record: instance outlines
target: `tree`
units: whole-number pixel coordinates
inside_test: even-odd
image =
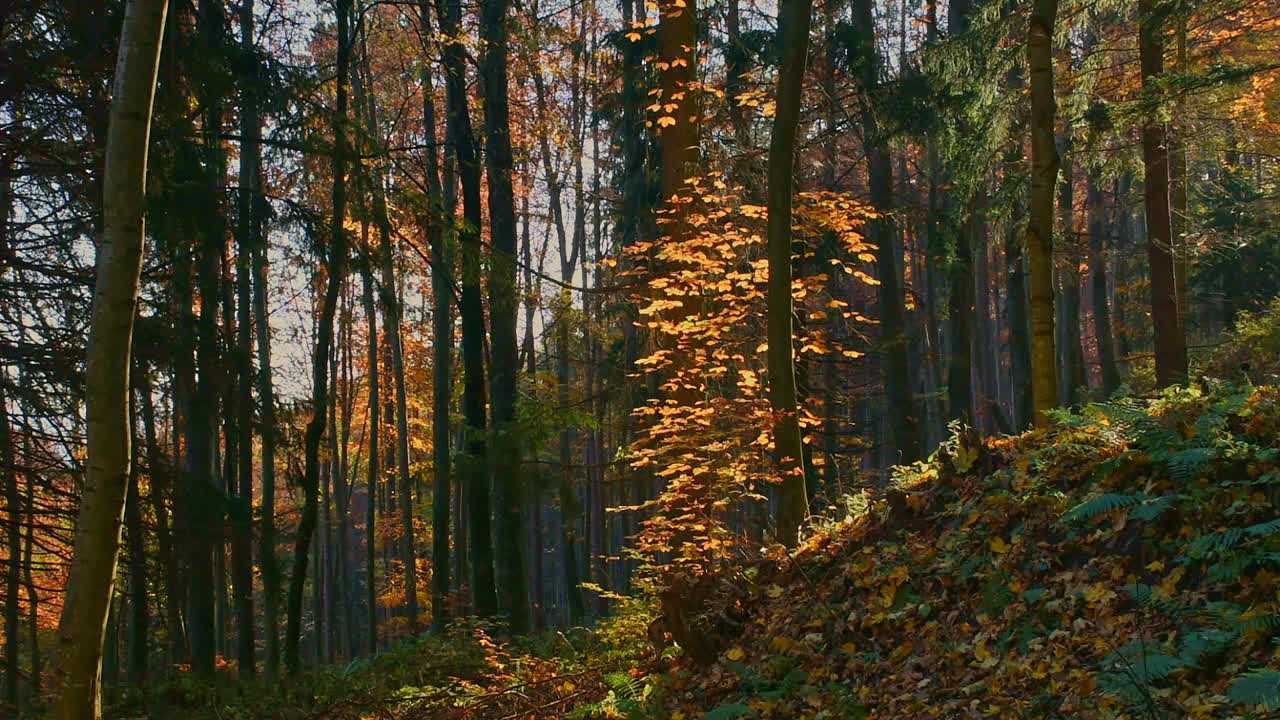
[[[868,235],[876,247],[875,257],[881,332],[882,368],[889,426],[897,455],[892,462],[910,463],[922,457],[918,424],[910,377],[909,346],[906,335],[902,272],[895,257],[892,166],[887,139],[881,131],[874,104],[879,84],[881,61],[876,41],[872,0],[856,0],[852,23],[854,36],[850,44],[850,65],[861,85],[860,115],[872,206],[878,216],[868,221]]]
[[[380,269],[379,297],[384,319],[384,331],[390,352],[395,414],[396,442],[395,448],[396,468],[399,483],[396,495],[401,524],[400,559],[405,569],[406,611],[410,633],[417,634],[419,613],[417,589],[416,553],[414,545],[412,493],[412,480],[409,469],[409,439],[404,354],[402,334],[402,311],[394,259],[395,234],[388,215],[386,192],[386,180],[383,167],[380,162],[369,176],[374,218],[380,235],[379,257]],[[386,150],[379,131],[376,100],[371,88],[363,88],[357,81],[357,103],[366,120],[366,127],[373,149],[381,154]],[[366,49],[363,72],[371,77]],[[362,34],[362,46],[367,42]]]
[[[294,547],[294,567],[289,586],[284,661],[291,675],[300,670],[299,646],[301,631],[302,602],[312,536],[317,524],[320,475],[320,447],[325,431],[329,399],[328,370],[339,292],[346,272],[347,239],[344,225],[346,200],[347,86],[349,80],[351,47],[349,31],[350,0],[335,0],[337,40],[337,87],[332,122],[334,145],[332,160],[332,216],[326,266],[327,275],[312,364],[313,383],[311,401],[311,418],[306,427],[303,486],[304,506]]]
[[[466,53],[461,34],[461,5],[459,0],[435,0],[444,46],[442,59],[446,75],[447,115],[447,145],[454,148],[463,198],[463,218],[458,228],[462,276],[459,310],[462,328],[462,352],[464,381],[463,406],[466,429],[464,456],[460,465],[465,490],[472,575],[471,581],[472,601],[476,613],[484,618],[497,612],[497,596],[494,582],[493,547],[490,531],[490,476],[485,438],[487,420],[484,368],[484,314],[481,290],[481,254],[480,233],[482,218],[480,183],[480,163],[470,120],[466,76]]]
[[[801,523],[808,514],[808,484],[802,459],[803,445],[799,424],[792,322],[792,204],[795,143],[807,56],[812,9],[812,0],[785,0],[779,7],[779,30],[784,50],[778,76],[775,115],[769,154],[768,197],[768,357],[770,398],[773,411],[778,415],[774,429],[775,452],[783,479],[779,500],[778,537],[787,544],[794,544]]]
[[[433,451],[432,518],[432,628],[437,632],[443,631],[449,618],[447,599],[451,584],[450,578],[449,515],[451,503],[450,419],[453,347],[453,291],[452,254],[448,246],[450,235],[446,234],[446,223],[454,220],[450,214],[447,218],[438,155],[434,146],[426,149],[427,211],[424,219],[430,244],[432,297],[433,301],[432,330],[433,340],[432,435]],[[435,143],[437,132],[431,65],[424,62],[422,72],[423,96],[423,127],[428,143]],[[431,20],[429,6],[424,2],[420,8],[419,18],[424,42],[430,37]]]
[[[258,367],[256,382],[258,390],[260,437],[261,491],[259,545],[261,574],[263,583],[263,627],[265,639],[265,673],[269,681],[276,678],[280,662],[278,606],[279,602],[280,575],[276,560],[275,531],[275,470],[276,430],[275,402],[271,361],[271,333],[267,302],[267,240],[263,231],[265,203],[261,187],[261,122],[257,89],[253,88],[244,99],[243,140],[242,154],[249,157],[250,168],[241,170],[241,183],[248,183],[241,211],[248,213],[247,235],[252,242],[249,247],[253,311],[256,322],[256,344]],[[243,0],[241,11],[242,44],[251,43],[254,36],[253,0]],[[257,74],[250,70],[245,77],[246,89],[252,88]],[[246,59],[246,68],[256,67]]]
[[[1151,111],[1143,120],[1141,133],[1147,237],[1147,252],[1151,285],[1150,301],[1154,335],[1157,386],[1162,387],[1187,381],[1188,360],[1185,336],[1179,313],[1178,285],[1170,202],[1170,171],[1168,139],[1164,123]],[[1155,93],[1164,69],[1163,15],[1155,11],[1152,0],[1142,0],[1138,3],[1139,23],[1139,50],[1143,92]]]
[[[1048,423],[1048,412],[1057,404],[1057,365],[1054,330],[1054,292],[1052,276],[1052,253],[1054,194],[1059,165],[1054,131],[1056,112],[1053,80],[1052,47],[1058,0],[1034,0],[1028,26],[1027,59],[1030,81],[1031,184],[1027,230],[1027,251],[1029,271],[1031,330],[1031,365],[1034,426],[1041,427]]]
[[[517,438],[516,407],[518,360],[516,335],[517,309],[515,286],[516,223],[512,177],[513,166],[508,89],[508,41],[507,20],[508,0],[485,0],[482,4],[481,36],[486,50],[481,67],[486,138],[486,163],[492,251],[489,278],[491,336],[490,371],[494,436],[494,500],[498,551],[496,562],[499,608],[507,617],[513,634],[526,633],[529,620],[528,598],[522,555],[520,445]]]
[[[1110,309],[1110,299],[1107,284],[1107,236],[1110,229],[1101,186],[1097,171],[1091,168],[1087,177],[1087,188],[1089,251],[1088,261],[1089,285],[1102,382],[1101,387],[1103,396],[1110,397],[1118,388],[1121,382],[1117,364]]]
[[[230,508],[232,524],[232,561],[234,578],[238,669],[243,677],[251,677],[256,671],[256,652],[252,562],[253,414],[253,384],[252,277],[251,258],[262,241],[262,226],[258,219],[261,147],[257,92],[250,63],[256,39],[254,35],[254,4],[252,0],[241,0],[240,20],[242,62],[247,71],[242,79],[241,116],[241,147],[239,173],[238,238],[236,258],[236,307],[237,311],[235,355],[236,424],[239,434],[236,442],[238,487]]]
[[[58,631],[57,692],[52,717],[58,720],[81,720],[101,717],[99,686],[104,630],[113,589],[131,461],[129,390],[130,358],[145,236],[143,214],[152,102],[168,5],[167,0],[128,0],[125,9],[109,118],[103,186],[103,236],[97,252],[97,272],[86,364],[87,461],[83,493],[77,519],[73,558]]]

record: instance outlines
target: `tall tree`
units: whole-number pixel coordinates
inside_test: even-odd
[[[1056,104],[1054,97],[1052,46],[1057,13],[1057,0],[1033,0],[1028,28],[1027,59],[1030,81],[1031,188],[1027,229],[1027,247],[1030,287],[1032,396],[1034,413],[1033,424],[1039,427],[1048,424],[1048,411],[1056,405],[1057,394],[1052,244],[1054,219],[1054,193],[1059,163],[1055,139]]]
[[[866,154],[871,203],[878,216],[868,221],[868,235],[876,246],[876,273],[879,284],[877,296],[880,315],[881,364],[887,402],[886,410],[896,456],[892,462],[910,463],[921,457],[920,434],[910,378],[909,344],[906,333],[902,272],[895,253],[893,212],[894,208],[892,166],[887,137],[881,131],[874,104],[878,90],[881,70],[881,61],[876,38],[872,0],[855,0],[852,22],[854,36],[850,44],[850,63],[860,84],[860,117]]]
[[[242,677],[251,677],[256,671],[256,648],[252,561],[253,409],[252,389],[253,385],[252,279],[251,258],[261,242],[261,225],[257,218],[260,175],[260,121],[257,96],[256,75],[252,71],[255,39],[254,0],[242,0],[239,13],[241,64],[244,69],[241,79],[241,140],[239,172],[237,247],[236,260],[236,304],[235,381],[238,439],[236,444],[238,485],[231,505],[233,586],[236,617],[238,670]]]
[[[263,586],[263,631],[265,639],[265,673],[269,681],[277,676],[280,659],[278,616],[280,585],[280,573],[276,558],[275,503],[275,455],[276,435],[275,404],[271,358],[271,335],[267,296],[267,242],[265,234],[255,231],[256,244],[252,251],[253,301],[256,324],[256,345],[258,364],[257,382],[259,403],[261,486],[259,545],[259,557]],[[254,200],[259,210],[264,200],[259,188],[260,174],[254,178],[255,187]],[[255,209],[252,221],[260,228],[263,222],[262,214]],[[261,132],[256,123],[250,133]]]
[[[128,555],[129,590],[128,594],[129,612],[126,642],[126,676],[130,683],[144,683],[147,677],[149,654],[148,649],[149,607],[145,533],[140,494],[140,468],[137,435],[131,439],[132,456],[125,508],[125,531]],[[5,408],[0,407],[0,421],[8,422]],[[136,433],[136,417],[131,419],[130,432]],[[135,377],[146,372],[142,368],[136,368]],[[6,432],[5,428],[0,428],[0,432]]]
[[[1058,401],[1067,407],[1081,400],[1081,392],[1087,387],[1087,376],[1084,362],[1081,304],[1080,268],[1083,258],[1079,236],[1075,230],[1075,162],[1073,140],[1069,121],[1065,129],[1061,153],[1061,180],[1059,188],[1059,211],[1062,221],[1062,253],[1066,261],[1057,267],[1061,286],[1059,307],[1061,322],[1056,328],[1056,340],[1059,353],[1061,380]]]
[[[973,422],[974,391],[972,379],[975,355],[974,350],[974,325],[976,297],[973,238],[980,225],[977,219],[977,197],[964,208],[960,224],[954,235],[954,248],[951,255],[949,271],[948,322],[950,337],[947,385],[949,418],[967,422]],[[948,34],[954,37],[961,36],[968,31],[973,4],[971,0],[951,0],[948,7]],[[939,188],[939,194],[946,194]]]
[[[783,53],[777,81],[776,108],[769,153],[768,194],[768,361],[770,398],[773,411],[777,416],[774,427],[775,449],[783,479],[779,498],[778,537],[787,545],[796,542],[800,525],[808,514],[808,484],[802,459],[803,445],[799,423],[793,338],[792,253],[792,202],[794,175],[795,136],[799,120],[812,12],[812,0],[785,0],[780,4],[778,21]]]
[[[56,720],[80,720],[101,718],[99,686],[103,637],[114,582],[131,458],[131,441],[128,394],[132,338],[144,244],[143,214],[152,102],[168,5],[167,0],[130,0],[126,4],[110,110],[103,181],[103,234],[96,258],[97,269],[86,359],[86,401],[88,458],[68,584],[58,630],[57,694],[51,715]]]
[[[7,706],[17,708],[19,697],[20,609],[18,596],[21,579],[22,544],[20,515],[22,507],[8,407],[5,377],[0,377],[0,473],[4,478],[7,519],[7,554],[5,601],[5,677],[4,696]],[[130,472],[130,497],[136,485],[136,473]],[[0,224],[7,225],[8,217],[0,218]],[[131,558],[134,551],[131,543],[130,552]]]
[[[395,453],[398,484],[397,500],[401,526],[400,558],[405,570],[406,611],[410,633],[417,634],[419,610],[417,589],[416,550],[414,544],[412,490],[410,470],[407,399],[402,328],[402,311],[394,259],[395,234],[388,214],[386,194],[386,175],[383,163],[378,161],[369,177],[373,212],[380,238],[379,254],[380,278],[378,295],[383,312],[385,337],[390,353],[395,414],[396,440]],[[367,132],[378,158],[385,156],[385,144],[379,129],[377,104],[372,87],[362,88],[358,70],[355,85],[361,112],[365,116]],[[367,46],[363,51],[363,72],[372,82]],[[361,46],[367,45],[366,35],[362,32]]]
[[[490,347],[490,380],[492,397],[494,437],[494,500],[498,551],[496,562],[499,608],[509,621],[511,633],[523,634],[529,623],[527,584],[523,567],[521,509],[523,503],[516,409],[518,369],[516,279],[516,231],[508,85],[508,0],[484,0],[481,4],[481,37],[486,51],[481,66],[486,137],[486,164],[492,252],[489,279],[491,340]]]
[[[1110,228],[1098,171],[1091,167],[1087,177],[1087,188],[1089,251],[1088,261],[1089,287],[1101,375],[1102,396],[1109,397],[1116,391],[1121,382],[1117,365],[1110,310],[1110,296],[1107,279],[1107,238]]]
[[[332,159],[332,214],[329,245],[327,249],[325,287],[312,362],[313,381],[311,403],[311,417],[305,432],[303,491],[304,506],[294,547],[294,566],[289,585],[284,660],[289,673],[296,674],[300,668],[299,650],[303,596],[312,537],[317,524],[320,477],[320,446],[325,432],[329,391],[328,364],[333,340],[334,322],[341,287],[346,270],[347,240],[344,224],[346,216],[347,126],[347,85],[349,81],[351,44],[349,23],[350,0],[335,0],[337,44],[336,50],[337,70],[335,105],[332,117],[334,144]]]
[[[1186,381],[1188,366],[1187,348],[1183,327],[1180,321],[1176,263],[1170,201],[1170,170],[1168,140],[1164,122],[1152,111],[1144,119],[1141,129],[1142,154],[1144,170],[1144,198],[1150,283],[1150,302],[1154,333],[1156,377],[1158,387],[1163,387]],[[1147,93],[1158,92],[1164,68],[1164,14],[1156,12],[1152,0],[1139,0],[1139,51],[1143,90]]]
[[[362,223],[363,256],[360,263],[364,307],[367,324],[368,441],[366,517],[366,593],[368,633],[368,646],[371,653],[376,652],[378,644],[378,632],[376,592],[376,553],[377,549],[375,517],[378,485],[381,474],[380,434],[381,430],[381,410],[379,344],[372,250],[369,246],[368,224]]]
[[[463,398],[464,421],[466,426],[464,454],[460,468],[466,493],[468,539],[470,547],[472,601],[477,615],[490,616],[497,612],[497,598],[494,579],[493,542],[490,533],[490,479],[485,438],[486,426],[486,386],[484,374],[484,316],[481,289],[481,251],[480,232],[482,217],[480,182],[480,161],[470,120],[466,76],[466,53],[462,31],[460,0],[436,0],[436,8],[444,44],[442,59],[446,75],[447,115],[447,145],[454,149],[463,198],[463,218],[458,228],[462,278],[459,308],[462,330],[462,351],[464,381]]]
[[[451,587],[449,546],[451,494],[450,416],[453,348],[453,289],[452,256],[448,246],[452,231],[446,225],[454,220],[451,214],[446,214],[439,155],[435,147],[437,132],[433,73],[431,63],[424,63],[422,69],[423,99],[423,128],[428,146],[425,153],[428,206],[425,219],[430,246],[432,299],[432,354],[433,368],[432,409],[433,476],[432,493],[432,629],[437,632],[443,631],[449,619],[448,596]],[[419,18],[424,45],[431,36],[432,22],[428,4],[424,1],[420,6]],[[430,45],[423,48],[429,56]]]

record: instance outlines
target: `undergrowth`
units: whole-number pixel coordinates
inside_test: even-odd
[[[980,442],[959,433],[928,461],[900,469],[893,490],[859,503],[865,510],[818,530],[797,554],[762,562],[752,594],[733,600],[749,617],[710,668],[678,664],[656,669],[649,703],[631,718],[713,718],[1252,718],[1275,717],[1280,705],[1280,644],[1280,387],[1211,384],[1172,390],[1153,400],[1121,399],[1059,414],[1051,430]]]

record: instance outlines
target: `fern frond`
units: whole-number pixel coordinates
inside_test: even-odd
[[[1271,521],[1253,525],[1245,529],[1245,532],[1251,536],[1260,538],[1269,536],[1280,532],[1280,517]]]
[[[1229,699],[1239,704],[1260,705],[1269,710],[1280,709],[1280,672],[1272,670],[1260,670],[1238,676],[1233,682],[1228,694]]]
[[[1080,522],[1138,505],[1147,500],[1147,496],[1141,493],[1133,494],[1105,493],[1083,503],[1069,510],[1062,516],[1061,521],[1067,523],[1073,523]]]

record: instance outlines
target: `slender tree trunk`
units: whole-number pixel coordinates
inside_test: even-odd
[[[1114,321],[1113,328],[1116,342],[1117,360],[1121,367],[1122,373],[1127,372],[1128,359],[1132,352],[1130,339],[1128,307],[1126,301],[1128,293],[1126,286],[1129,273],[1128,255],[1133,245],[1133,215],[1130,204],[1132,174],[1125,172],[1113,183],[1113,192],[1116,209],[1116,241],[1114,245],[1113,294]]]
[[[146,550],[139,486],[138,440],[135,436],[131,439],[132,457],[125,509],[125,530],[128,549],[129,597],[129,613],[126,643],[126,675],[130,683],[136,684],[145,682],[148,670],[148,659],[149,601],[147,589]],[[136,432],[136,423],[131,420],[130,433]],[[139,374],[145,374],[145,370],[140,370]],[[0,409],[0,419],[4,419]]]
[[[401,333],[402,307],[398,296],[394,262],[394,233],[387,211],[384,170],[380,164],[371,175],[373,208],[381,242],[379,255],[381,280],[378,294],[383,311],[385,336],[390,353],[394,399],[396,438],[395,454],[398,483],[397,501],[401,526],[400,559],[405,568],[406,613],[410,635],[418,633],[419,607],[417,592],[416,554],[413,529],[412,480],[409,469],[409,446],[403,344]],[[378,130],[376,102],[369,87],[361,99],[368,133],[377,150],[384,144]],[[356,89],[359,94],[361,89],[358,84]]]
[[[18,597],[21,579],[22,544],[20,515],[22,507],[18,481],[6,390],[7,377],[0,377],[0,474],[4,476],[7,521],[8,559],[6,570],[5,613],[5,679],[4,694],[5,702],[9,707],[17,708],[19,700],[20,648],[20,604]],[[136,487],[136,473],[130,472],[130,488]],[[8,217],[0,218],[0,223],[7,223]]]
[[[242,78],[241,137],[239,180],[238,241],[236,259],[236,282],[237,334],[234,351],[236,363],[236,404],[239,414],[236,420],[239,436],[236,444],[239,488],[228,488],[235,493],[231,503],[234,603],[236,615],[238,672],[242,678],[250,678],[256,673],[256,650],[252,563],[253,407],[252,389],[253,385],[252,282],[251,258],[260,241],[260,224],[256,219],[260,178],[260,122],[257,108],[256,79],[251,71]],[[250,57],[254,47],[254,0],[242,0],[240,11],[241,50]]]
[[[473,605],[478,616],[487,617],[497,613],[497,597],[494,578],[493,547],[490,531],[490,478],[485,437],[486,429],[486,392],[484,372],[484,318],[481,291],[481,259],[480,230],[482,219],[479,159],[470,122],[465,69],[465,52],[461,35],[461,6],[459,0],[435,0],[442,35],[446,38],[443,59],[446,76],[448,144],[455,149],[463,195],[463,221],[459,229],[462,265],[462,283],[460,305],[464,383],[463,402],[466,427],[465,452],[460,468],[462,484],[465,488]]]
[[[778,499],[777,533],[782,542],[792,546],[797,540],[799,528],[808,514],[808,484],[802,459],[803,445],[799,423],[793,336],[792,259],[792,208],[795,144],[808,50],[808,41],[812,12],[812,0],[785,0],[779,7],[778,24],[784,50],[778,76],[775,114],[769,153],[768,194],[768,359],[770,400],[776,417],[774,427],[775,453],[783,480]]]
[[[1059,211],[1062,219],[1064,252],[1067,262],[1060,266],[1063,324],[1056,330],[1062,365],[1062,380],[1059,398],[1060,404],[1069,406],[1079,401],[1083,390],[1087,387],[1087,379],[1082,342],[1082,332],[1080,266],[1083,258],[1080,246],[1080,239],[1075,230],[1075,165],[1072,139],[1068,133],[1063,144],[1062,177],[1060,185]]]
[[[891,217],[894,210],[891,160],[885,138],[881,134],[870,98],[879,84],[880,65],[871,0],[858,0],[855,5],[853,21],[857,28],[858,45],[850,49],[850,65],[858,71],[862,90],[861,119],[867,158],[871,202],[879,217],[868,222],[868,235],[876,246],[876,270],[879,281],[878,294],[881,330],[882,362],[888,413],[892,429],[893,445],[897,452],[894,462],[909,463],[921,458],[918,422],[910,379],[909,344],[906,332],[902,280],[894,250],[894,223]]]
[[[449,418],[452,378],[453,319],[452,314],[453,290],[452,253],[448,245],[452,236],[452,206],[446,211],[438,154],[434,147],[426,150],[426,173],[429,207],[425,221],[430,244],[433,311],[432,316],[433,406],[432,429],[433,448],[432,519],[432,629],[442,633],[450,619],[448,601],[451,584],[449,548],[451,492],[450,481],[451,467]],[[424,63],[422,70],[424,135],[433,143],[438,135],[433,89],[432,64]],[[418,11],[424,38],[429,37],[432,23],[428,4],[423,1]],[[424,53],[430,56],[430,47],[425,47]]]
[[[1107,261],[1106,238],[1111,229],[1108,219],[1098,171],[1091,168],[1087,177],[1087,189],[1089,252],[1088,265],[1090,294],[1100,369],[1102,395],[1109,398],[1121,384],[1115,354],[1115,346],[1112,329],[1107,277]]]
[[[1141,129],[1147,238],[1147,250],[1151,287],[1150,298],[1154,335],[1157,387],[1164,387],[1186,381],[1188,365],[1186,342],[1178,311],[1177,274],[1171,223],[1169,175],[1170,171],[1166,129],[1162,121],[1152,113],[1145,119]],[[1157,87],[1164,70],[1163,16],[1154,12],[1152,0],[1140,0],[1138,6],[1139,20],[1139,49],[1143,90],[1150,91]]]
[[[220,261],[226,240],[223,200],[226,174],[226,159],[218,135],[222,130],[224,115],[220,91],[214,86],[198,92],[202,113],[202,123],[206,136],[201,148],[203,167],[197,171],[204,195],[200,222],[200,240],[195,259],[196,280],[199,293],[200,314],[189,322],[193,329],[198,373],[187,417],[189,540],[188,624],[193,669],[198,675],[212,676],[222,636],[220,622],[226,581],[221,567],[225,490],[220,480],[218,429],[219,351],[218,308],[221,294]],[[216,0],[201,0],[197,22],[198,46],[205,52],[219,51],[223,46],[224,19],[222,4]],[[191,313],[189,304],[183,312]]]
[[[150,375],[146,368],[140,368],[137,386],[140,402],[149,486],[149,498],[156,524],[157,553],[162,571],[165,596],[165,623],[168,646],[167,656],[170,664],[176,664],[184,654],[185,636],[181,613],[182,595],[170,526],[170,513],[164,497],[173,494],[173,474],[176,469],[172,458],[167,461],[161,459],[155,424],[155,416]]]
[[[367,470],[366,533],[366,575],[368,639],[370,653],[376,652],[378,636],[377,627],[376,577],[376,528],[375,519],[378,482],[381,474],[379,440],[381,424],[379,361],[377,321],[371,251],[368,245],[368,225],[362,223],[363,248],[365,255],[361,268],[364,309],[368,326],[367,368],[369,431]]]
[[[545,553],[543,517],[542,513],[543,495],[535,482],[530,488],[530,497],[528,503],[530,510],[530,554],[529,559],[531,590],[531,632],[538,633],[545,629],[545,581],[543,560]],[[536,341],[534,335],[534,317],[539,295],[539,289],[534,278],[530,229],[529,194],[525,193],[521,201],[523,219],[521,234],[521,253],[524,277],[525,311],[524,337],[522,344],[526,373],[532,381],[537,371]],[[537,459],[538,449],[532,451],[533,459]]]
[[[77,520],[73,556],[58,633],[57,693],[51,716],[57,720],[95,720],[101,716],[99,689],[103,631],[113,590],[122,518],[130,467],[129,377],[132,334],[143,252],[143,210],[151,109],[167,7],[167,0],[130,0],[126,5],[111,106],[103,187],[104,234],[97,252],[97,271],[86,364],[87,461],[84,488]]]
[[[346,195],[347,93],[350,65],[349,16],[351,0],[336,0],[337,19],[337,85],[335,110],[332,119],[334,135],[331,242],[328,248],[325,292],[313,358],[312,416],[305,431],[304,505],[294,549],[294,566],[289,585],[285,647],[285,664],[291,675],[300,669],[299,648],[303,594],[312,537],[317,521],[320,468],[320,446],[325,430],[328,399],[328,359],[333,337],[333,329],[339,291],[346,268],[347,240],[344,227]]]
[[[972,383],[973,365],[973,324],[975,299],[973,249],[972,245],[973,225],[976,221],[972,204],[965,214],[965,220],[956,234],[955,249],[951,260],[950,281],[950,291],[948,301],[948,320],[950,331],[950,356],[948,364],[948,418],[972,424],[974,420],[972,411],[974,395]]]
[[[490,297],[491,355],[490,376],[494,429],[494,499],[498,552],[496,561],[499,608],[508,618],[512,634],[526,633],[529,621],[527,583],[523,568],[521,535],[523,494],[519,449],[516,434],[516,404],[518,365],[516,334],[517,306],[515,288],[516,221],[512,180],[513,163],[510,134],[508,83],[508,0],[484,0],[481,4],[481,37],[486,50],[481,66],[486,136],[486,163],[492,252],[488,289]]]
[[[277,678],[280,660],[278,607],[280,587],[280,574],[276,559],[275,508],[275,451],[276,433],[275,410],[270,342],[270,322],[267,303],[267,239],[261,231],[262,217],[256,210],[252,219],[259,229],[255,234],[256,242],[251,254],[253,281],[253,302],[256,321],[256,339],[258,363],[257,377],[261,447],[261,484],[259,557],[263,586],[263,632],[265,639],[265,662],[264,669],[268,682]],[[262,203],[261,192],[255,192],[255,203]],[[255,179],[255,190],[258,190],[259,174]]]
[[[1171,238],[1175,265],[1175,287],[1178,306],[1178,315],[1185,339],[1187,331],[1189,302],[1188,285],[1191,257],[1190,247],[1186,234],[1188,219],[1187,191],[1188,187],[1186,139],[1189,135],[1189,122],[1184,94],[1180,94],[1176,103],[1167,144],[1169,161]],[[1186,74],[1187,52],[1187,19],[1183,17],[1177,19],[1175,43],[1175,58],[1177,73]]]
[[[1052,278],[1052,252],[1054,191],[1059,164],[1054,134],[1056,111],[1053,82],[1052,43],[1057,12],[1057,0],[1034,0],[1030,17],[1027,51],[1031,96],[1031,185],[1027,240],[1030,288],[1032,397],[1034,413],[1033,424],[1038,427],[1048,425],[1048,413],[1054,406],[1057,398],[1056,359],[1054,328],[1054,292]]]
[[[39,624],[39,599],[33,571],[33,557],[35,541],[35,514],[34,491],[35,483],[27,482],[25,501],[27,516],[27,526],[23,557],[24,580],[28,603],[28,642],[30,650],[31,696],[40,697],[42,690],[42,658],[39,642],[40,631]],[[29,440],[24,439],[24,457],[30,457]]]

